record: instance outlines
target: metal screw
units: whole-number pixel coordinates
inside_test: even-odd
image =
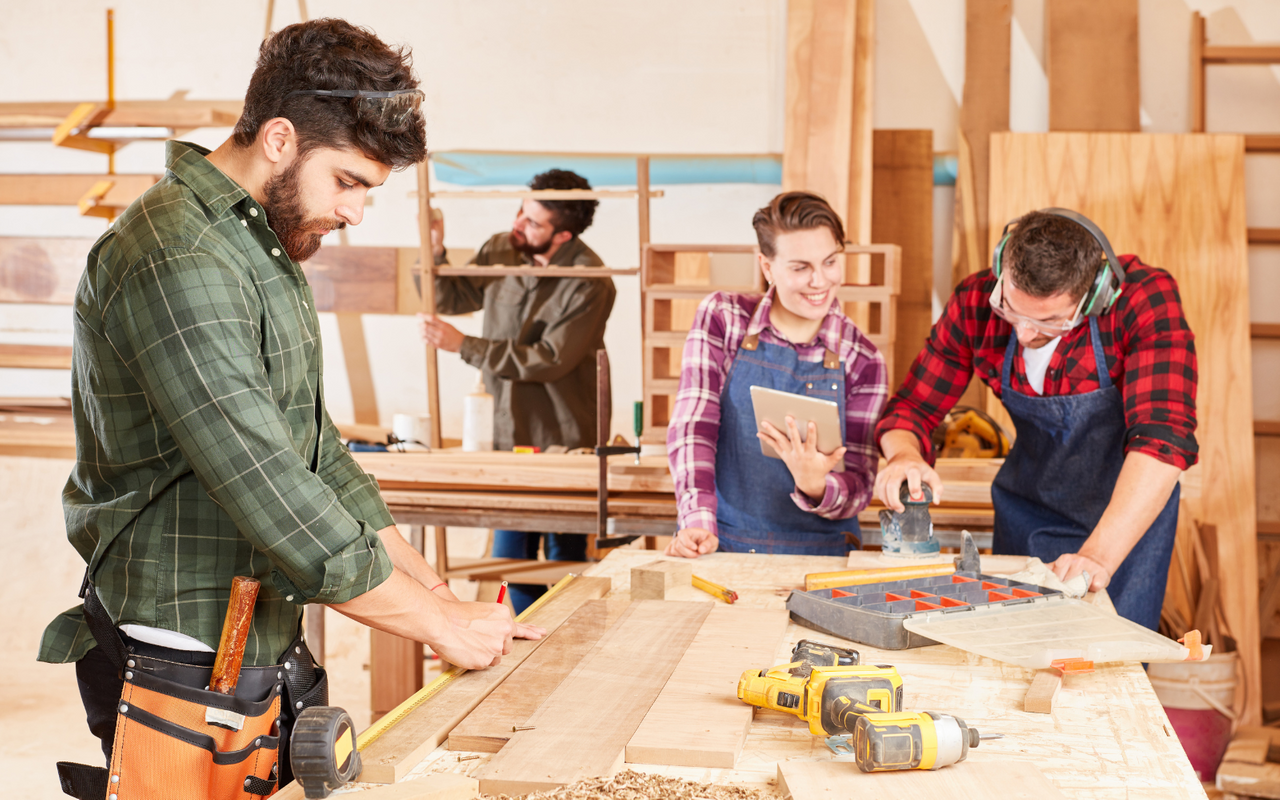
[[[531,730],[535,729],[535,726],[512,726],[512,732],[515,732],[527,730]]]

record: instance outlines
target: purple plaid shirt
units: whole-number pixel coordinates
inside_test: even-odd
[[[793,348],[802,362],[822,362],[826,348],[840,356],[845,372],[846,410],[846,471],[827,474],[825,495],[817,506],[797,488],[790,497],[801,509],[831,520],[853,517],[869,503],[879,461],[873,434],[888,394],[886,367],[879,351],[841,310],[834,302],[812,342],[796,346],[770,324],[769,312],[774,298],[772,291],[764,296],[723,292],[712,293],[701,302],[684,346],[680,382],[667,437],[670,464],[678,502],[679,528],[702,528],[717,534],[715,470],[722,388],[742,340],[750,334],[759,334],[761,341]],[[760,313],[754,324],[751,317],[758,305]]]

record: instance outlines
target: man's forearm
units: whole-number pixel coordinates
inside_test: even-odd
[[[445,599],[429,591],[426,586],[397,567],[386,581],[347,602],[329,606],[340,613],[373,628],[434,647],[449,635],[451,624],[444,611]]]
[[[1140,452],[1129,452],[1126,457],[1110,501],[1100,521],[1079,551],[1083,555],[1097,562],[1113,574],[1155,520],[1167,502],[1182,472],[1179,467],[1165,463]]]
[[[404,539],[395,525],[379,530],[379,536],[396,569],[402,571],[410,578],[429,590],[445,582],[415,548]],[[434,590],[441,599],[458,600],[446,584]]]
[[[882,435],[879,442],[882,451],[887,461],[892,461],[897,455],[908,454],[923,458],[919,440],[912,432],[904,429],[892,429]]]

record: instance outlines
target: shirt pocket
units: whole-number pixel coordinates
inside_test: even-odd
[[[804,379],[797,393],[813,398],[837,402],[839,389],[839,382],[835,379],[824,377],[810,377]]]
[[[273,398],[279,403],[286,404],[299,388],[306,385],[318,340],[313,323],[314,315],[311,309],[310,293],[303,288],[292,286],[281,286],[281,291],[269,293],[264,309],[262,355]]]

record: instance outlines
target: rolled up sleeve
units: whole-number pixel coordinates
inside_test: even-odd
[[[227,513],[243,536],[272,561],[272,583],[294,602],[340,603],[366,592],[388,578],[393,568],[375,529],[391,518],[372,496],[377,491],[368,476],[359,477],[339,452],[331,422],[321,428],[324,477],[310,470],[310,451],[303,455],[274,393],[263,360],[262,307],[255,287],[238,270],[199,250],[171,247],[145,257],[134,266],[109,303],[106,333],[206,492]]]

